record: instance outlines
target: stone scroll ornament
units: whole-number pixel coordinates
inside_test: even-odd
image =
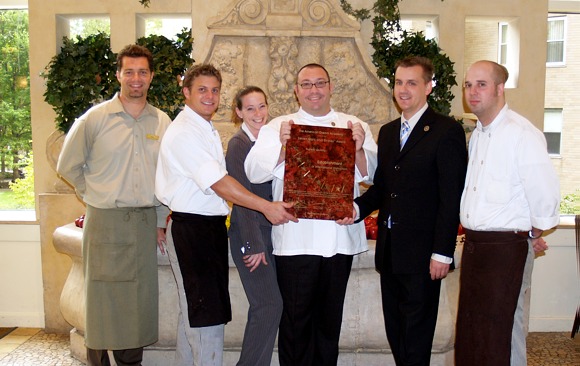
[[[291,138],[287,141],[286,150],[284,184],[284,191],[283,196],[285,202],[294,202],[294,213],[296,217],[310,219],[336,220],[352,216],[353,204],[355,162],[355,146],[351,129],[312,126],[293,124],[291,128]]]

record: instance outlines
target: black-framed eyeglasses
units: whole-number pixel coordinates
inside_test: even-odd
[[[312,89],[313,86],[316,86],[317,89],[320,89],[325,87],[330,81],[322,80],[320,80],[313,83],[311,82],[305,82],[298,84],[302,89]]]

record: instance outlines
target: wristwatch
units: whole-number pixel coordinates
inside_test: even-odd
[[[533,239],[537,239],[541,237],[542,233],[542,231],[539,232],[537,236],[534,236],[533,234],[533,230],[530,230],[528,233],[529,238]]]

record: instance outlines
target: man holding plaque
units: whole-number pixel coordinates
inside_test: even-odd
[[[380,276],[384,320],[388,340],[397,365],[429,365],[439,303],[441,281],[447,274],[452,263],[459,221],[459,204],[466,174],[467,155],[465,134],[460,124],[449,117],[438,114],[427,103],[427,99],[432,90],[433,66],[430,60],[422,57],[409,57],[397,62],[395,71],[394,96],[399,107],[402,111],[401,117],[383,126],[379,132],[378,145],[378,165],[374,178],[374,183],[365,194],[354,201],[359,205],[361,219],[379,208],[375,263]]]
[[[326,218],[304,215],[297,223],[291,222],[273,227],[272,236],[279,285],[283,300],[284,308],[279,330],[278,343],[280,365],[320,366],[337,364],[339,349],[338,349],[345,293],[354,255],[368,250],[364,224],[340,225],[352,217],[351,211],[343,217],[330,215]],[[317,133],[313,145],[304,149],[303,153],[319,151],[320,155],[316,162],[318,170],[332,173],[332,167],[342,165],[326,156],[325,150],[349,151],[345,139],[330,133],[334,129],[346,129],[352,131],[348,138],[354,140],[354,147],[345,159],[354,161],[352,172],[337,173],[348,178],[354,197],[359,195],[358,182],[369,182],[376,167],[376,155],[377,147],[368,125],[356,117],[334,111],[329,104],[333,88],[328,72],[322,65],[308,64],[299,70],[294,90],[301,107],[298,112],[276,118],[261,129],[256,143],[246,158],[245,165],[246,174],[252,183],[260,183],[273,180],[273,200],[281,200],[284,194],[286,157],[290,158],[286,147],[289,140],[296,139],[292,132],[292,125],[323,127],[328,129]],[[329,187],[334,192],[347,193],[344,185],[335,182],[337,174],[333,174],[330,185],[324,178],[317,184],[303,189],[312,191],[312,195],[321,195]],[[315,172],[308,170],[302,174],[294,174],[292,179],[306,178]],[[348,205],[352,211],[352,200]]]

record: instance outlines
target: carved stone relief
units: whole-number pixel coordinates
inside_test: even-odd
[[[222,73],[223,80],[220,107],[213,119],[226,142],[235,130],[231,120],[233,98],[238,89],[246,85],[256,85],[265,90],[268,96],[271,117],[296,112],[298,105],[294,93],[297,70],[306,63],[319,63],[327,68],[335,89],[331,102],[335,110],[354,115],[369,123],[375,132],[381,125],[398,116],[392,101],[392,94],[385,81],[378,78],[369,56],[361,45],[358,23],[343,12],[337,0],[240,0],[234,2],[223,12],[209,22],[210,35],[206,43],[205,60],[214,64]]]

